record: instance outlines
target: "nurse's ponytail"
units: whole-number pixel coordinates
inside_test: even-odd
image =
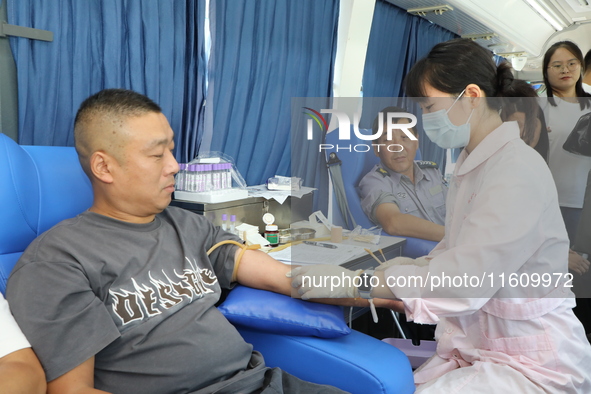
[[[496,90],[495,97],[537,97],[535,90],[526,82],[522,80],[514,78],[511,65],[507,61],[503,61],[497,66],[496,81]]]

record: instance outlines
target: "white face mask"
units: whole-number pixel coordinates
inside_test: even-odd
[[[465,124],[458,126],[453,124],[449,118],[448,113],[451,109],[464,93],[465,88],[447,111],[443,109],[435,112],[422,115],[423,127],[429,139],[442,148],[447,149],[464,147],[469,143],[470,135],[470,126],[469,122],[474,110],[473,108]]]

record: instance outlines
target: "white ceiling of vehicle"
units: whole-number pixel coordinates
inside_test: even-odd
[[[428,11],[421,15],[430,21],[462,36],[495,33],[494,37],[477,38],[476,42],[496,53],[509,57],[522,55],[528,58],[522,71],[516,73],[518,77],[532,81],[542,80],[541,66],[544,53],[552,43],[562,40],[574,40],[584,53],[591,48],[591,0],[530,0],[538,3],[547,11],[555,16],[564,28],[559,32],[525,0],[386,0],[397,6],[417,14],[414,10],[427,7],[447,6],[452,9],[443,13]]]

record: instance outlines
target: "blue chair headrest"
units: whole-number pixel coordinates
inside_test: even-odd
[[[0,291],[4,292],[6,279],[19,256],[36,237],[62,220],[73,217],[90,207],[93,200],[92,188],[89,180],[81,168],[75,149],[70,147],[20,146],[4,134],[0,134],[0,208],[0,279]]]
[[[0,134],[0,141],[0,197],[0,224],[0,254],[5,254],[17,252],[22,252],[37,235],[39,211],[39,188],[36,165],[28,153],[4,134]]]

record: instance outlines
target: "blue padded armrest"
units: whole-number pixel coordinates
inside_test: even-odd
[[[227,298],[218,308],[231,323],[277,334],[298,335],[310,335],[325,338],[332,338],[350,334],[351,330],[346,324],[344,320],[342,308],[335,305],[320,304],[292,298],[288,296],[258,289],[237,285],[229,294]]]
[[[218,308],[238,329],[247,342],[252,343],[264,356],[268,365],[280,367],[302,379],[323,384],[329,384],[354,393],[405,393],[415,391],[410,365],[406,356],[397,349],[373,338],[350,329],[345,325],[342,311],[339,307],[308,302],[282,295],[238,285],[230,293],[227,299]],[[318,340],[311,334],[324,339]]]
[[[437,245],[437,242],[428,240],[410,237],[406,237],[406,243],[402,249],[402,256],[404,256],[412,258],[416,258],[428,255],[433,248]]]
[[[367,335],[354,331],[349,335],[330,339],[272,334],[238,326],[237,328],[246,341],[254,345],[254,349],[262,353],[268,366],[279,367],[301,379],[321,384],[328,384],[355,394],[402,394],[413,393],[415,389],[412,371],[408,358],[401,351],[394,347]]]

